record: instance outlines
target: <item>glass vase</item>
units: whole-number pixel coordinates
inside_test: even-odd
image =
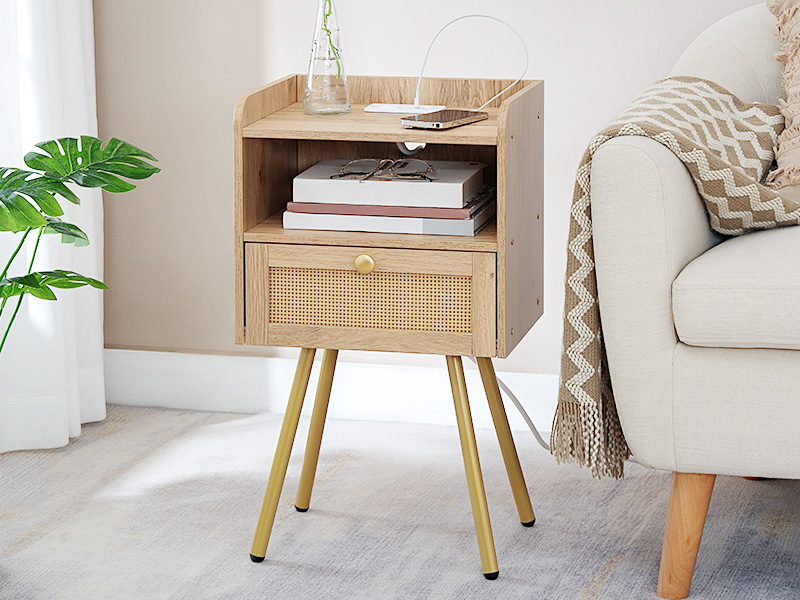
[[[319,0],[314,36],[303,103],[305,113],[317,115],[332,115],[345,113],[350,110],[350,99],[339,39],[339,29],[334,0]]]

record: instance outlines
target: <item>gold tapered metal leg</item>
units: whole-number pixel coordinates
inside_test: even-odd
[[[536,522],[534,513],[506,414],[491,359],[484,357],[477,357],[477,362],[487,397],[496,432],[521,523],[528,528]]]
[[[470,496],[472,510],[478,541],[483,572],[487,579],[495,579],[498,575],[499,571],[484,486],[479,459],[461,358],[457,356],[447,356],[446,358],[455,407],[456,416]]]
[[[303,464],[295,505],[298,512],[306,512],[309,507],[322,439],[338,352],[337,350],[325,350],[323,357],[312,416],[308,435]]]
[[[303,348],[301,351],[282,426],[253,542],[250,557],[255,562],[260,562],[264,559],[274,521],[281,492],[283,485],[304,399],[316,349]]]

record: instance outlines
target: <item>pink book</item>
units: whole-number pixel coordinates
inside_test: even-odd
[[[494,193],[481,193],[463,208],[405,207],[401,206],[355,205],[288,202],[287,211],[297,213],[350,215],[365,216],[400,217],[452,219],[462,220],[471,218],[488,201],[493,197]]]

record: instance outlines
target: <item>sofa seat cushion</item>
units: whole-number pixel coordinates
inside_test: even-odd
[[[787,227],[766,231],[760,231],[729,239],[712,248],[688,264],[673,283],[672,290],[673,317],[679,339],[687,345],[709,347],[800,349],[800,227]]]

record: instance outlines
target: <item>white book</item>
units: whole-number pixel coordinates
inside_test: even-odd
[[[433,181],[423,180],[374,177],[364,181],[342,177],[333,178],[350,159],[328,159],[318,163],[293,178],[293,203],[356,204],[363,205],[449,208],[464,208],[483,187],[483,171],[486,165],[476,162],[446,161],[427,161],[435,170],[429,175]]]
[[[324,230],[383,233],[425,234],[438,235],[473,236],[495,217],[496,201],[491,201],[470,219],[451,219],[408,217],[396,217],[305,213],[285,211],[283,215],[283,228],[290,229]]]

